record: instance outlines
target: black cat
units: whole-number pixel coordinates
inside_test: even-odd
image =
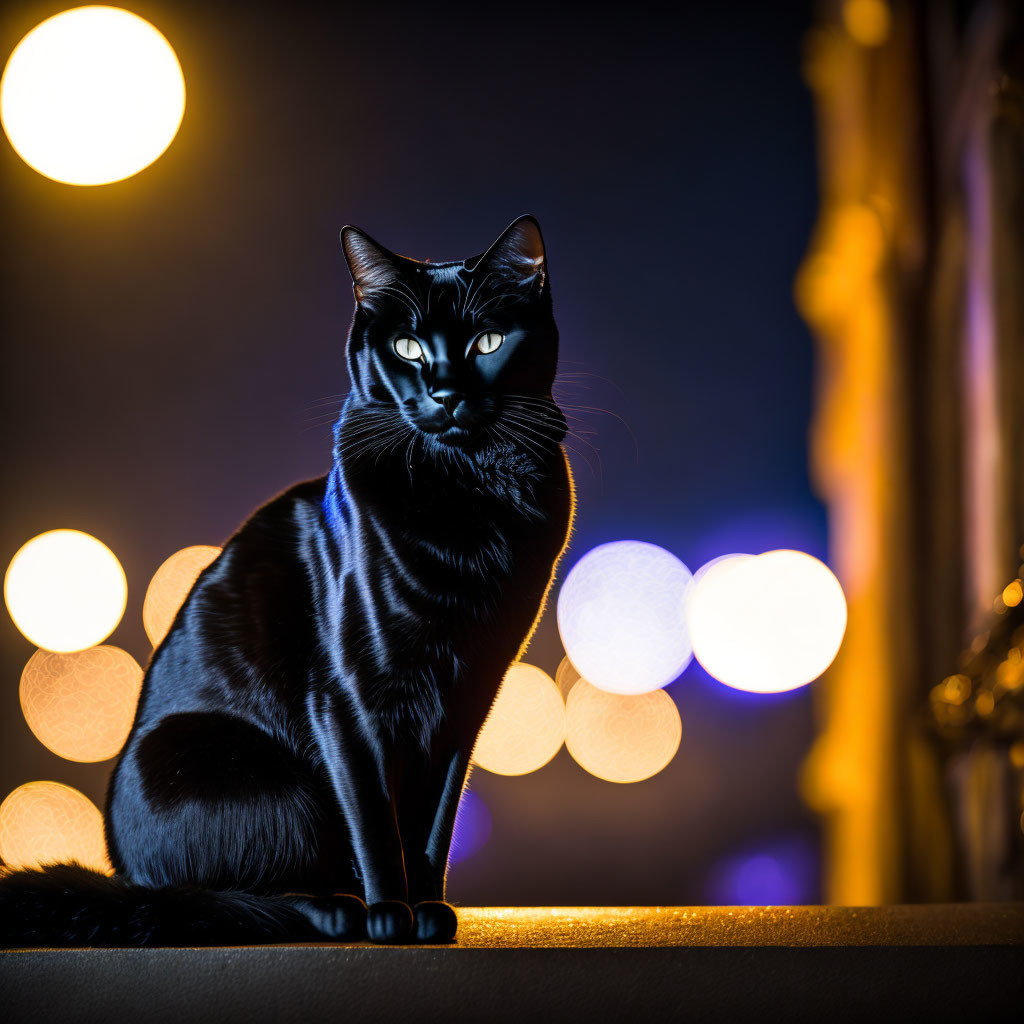
[[[453,940],[457,918],[444,899],[446,866],[455,816],[475,741],[505,672],[531,636],[570,528],[574,502],[571,474],[561,443],[567,426],[551,396],[558,346],[542,235],[534,218],[522,216],[483,255],[460,262],[432,264],[395,255],[352,226],[340,233],[358,300],[347,346],[351,389],[335,431],[334,465],[328,476],[297,485],[258,510],[227,542],[220,557],[202,574],[148,666],[135,723],[111,779],[105,821],[113,878],[71,864],[13,873],[0,880],[0,945],[190,945],[315,939],[431,942]]]

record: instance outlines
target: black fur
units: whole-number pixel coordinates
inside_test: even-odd
[[[17,871],[2,880],[3,921],[0,933],[10,946],[165,946],[226,945],[248,943],[258,934],[265,943],[324,939],[299,911],[280,898],[257,896],[240,892],[217,892],[190,885],[154,889],[130,884],[121,877],[109,877],[76,864],[59,864],[35,871]]]
[[[333,468],[326,477],[297,485],[257,511],[226,544],[220,557],[202,574],[148,667],[133,729],[111,779],[105,818],[113,879],[68,864],[0,879],[0,945],[186,945],[361,938],[382,942],[452,940],[457,920],[444,899],[446,866],[456,810],[476,738],[504,673],[530,637],[570,528],[574,491],[561,441],[566,424],[551,396],[558,346],[543,243],[535,220],[520,217],[482,257],[436,265],[396,256],[353,227],[341,232],[358,302],[347,346],[352,388],[337,426]]]

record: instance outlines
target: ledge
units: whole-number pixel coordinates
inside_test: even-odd
[[[93,1022],[215,1020],[228,1024],[258,1020],[420,1022],[583,1021],[684,1019],[688,1021],[862,1021],[878,1018],[879,1010],[903,1020],[984,1020],[1019,1007],[1024,999],[1024,903],[867,908],[813,907],[468,908],[460,910],[460,941],[451,947],[394,947],[325,944],[203,949],[25,950],[0,955],[0,983],[5,1021]]]
[[[459,910],[459,948],[773,947],[918,946],[961,946],[1024,943],[1024,903],[1020,904],[969,904],[865,907],[796,906],[792,907],[596,907],[480,908]]]

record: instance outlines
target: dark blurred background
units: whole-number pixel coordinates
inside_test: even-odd
[[[336,232],[351,221],[401,253],[441,260],[480,252],[516,215],[533,212],[544,228],[562,345],[560,397],[576,406],[592,445],[573,443],[580,517],[562,572],[595,544],[628,537],[661,543],[694,569],[717,554],[791,546],[825,558],[825,516],[808,483],[807,433],[812,401],[812,342],[793,305],[792,284],[818,209],[811,96],[801,77],[801,45],[812,14],[804,3],[687,5],[390,3],[383,5],[136,3],[130,7],[165,33],[181,60],[188,90],[185,120],[167,153],[135,177],[95,189],[58,184],[29,169],[5,142],[0,148],[4,350],[1,563],[42,530],[70,526],[96,535],[116,552],[129,576],[129,609],[111,640],[145,663],[150,650],[140,619],[146,584],[161,561],[184,545],[219,543],[260,503],[298,479],[322,474],[330,463],[330,422],[347,387],[342,347],[354,303]],[[797,793],[797,773],[814,733],[810,688],[776,696],[751,696],[721,687],[694,665],[669,690],[683,714],[683,745],[669,767],[650,781],[621,787],[589,776],[564,751],[534,775],[511,779],[476,771],[472,789],[488,807],[494,828],[486,846],[451,869],[450,897],[468,904],[814,903],[821,898],[818,827]],[[0,795],[33,778],[67,782],[101,804],[111,763],[77,764],[55,757],[32,736],[19,710],[17,681],[33,647],[0,616]],[[27,31],[63,5],[7,2],[0,17],[0,49],[7,54]],[[550,608],[526,658],[553,673],[562,654]]]

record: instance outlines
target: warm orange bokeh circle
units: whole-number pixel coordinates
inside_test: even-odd
[[[660,772],[673,758],[681,742],[681,719],[674,701],[665,691],[660,689],[636,695],[611,694],[581,679],[572,687],[566,705],[567,730],[566,745],[573,758],[588,772],[607,781],[622,783],[639,782]]]
[[[565,714],[563,700],[553,680],[542,669],[523,663],[516,663],[507,672],[490,713],[477,739],[472,761],[490,772],[505,775],[522,775],[539,769],[549,762],[560,749],[565,736]]]
[[[21,675],[20,690],[21,706],[27,723],[39,741],[60,757],[79,762],[103,761],[116,756],[124,744],[132,724],[143,678],[143,670],[130,654],[114,646],[101,646],[64,655],[39,649],[30,659]]]
[[[82,793],[71,787],[53,781],[33,781],[18,787],[0,805],[0,854],[6,867],[12,869],[33,868],[48,864],[75,861],[105,873],[113,873],[107,854],[102,816],[97,807]]]
[[[146,593],[143,609],[143,620],[146,633],[155,648],[162,642],[189,592],[199,576],[221,553],[221,548],[207,545],[195,545],[179,550],[162,563],[152,578]]]

